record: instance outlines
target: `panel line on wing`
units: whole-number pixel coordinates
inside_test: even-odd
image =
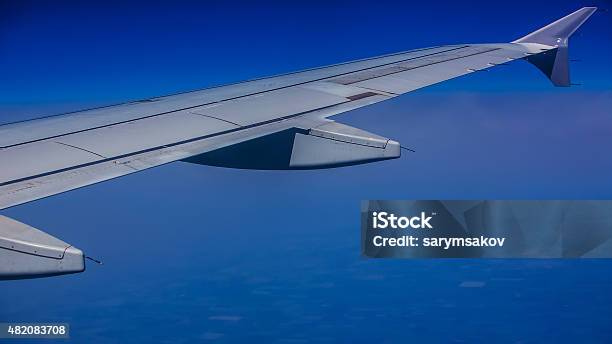
[[[84,151],[105,159],[108,157],[99,154],[97,153],[81,147],[76,146],[62,142],[58,141],[54,141],[54,143],[55,143],[69,147],[79,150]]]
[[[211,115],[189,111],[190,114],[199,116],[206,117],[213,119],[219,120],[230,124],[235,125],[239,127],[242,126],[239,124],[222,118],[213,116]]]
[[[481,51],[474,52],[469,54],[451,57],[446,59],[442,59],[438,61],[431,61],[413,66],[402,66],[400,61],[400,65],[387,68],[379,71],[365,72],[349,75],[333,80],[328,80],[331,82],[335,82],[344,85],[349,85],[377,78],[396,74],[441,63],[448,62],[486,53],[498,50],[501,48],[489,48]]]

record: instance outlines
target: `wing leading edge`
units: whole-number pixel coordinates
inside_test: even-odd
[[[556,86],[569,86],[567,39],[596,9],[589,7],[577,11],[512,43],[451,45],[413,50],[230,85],[4,125],[0,126],[0,209],[6,208],[179,160],[199,164],[243,168],[270,169],[307,169],[345,166],[400,157],[399,143],[328,119],[334,115],[383,101],[414,90],[519,59],[526,59],[544,72]],[[37,230],[26,225],[4,220],[0,224],[0,278],[29,278],[83,271],[82,252],[54,238],[38,234]],[[41,246],[55,255],[33,255],[28,251]],[[13,249],[15,242],[19,242],[22,251]],[[64,256],[58,254],[63,249],[70,253]]]

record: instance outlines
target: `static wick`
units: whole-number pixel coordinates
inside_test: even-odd
[[[400,148],[408,151],[415,152],[416,152],[415,150],[402,146],[400,146]]]
[[[102,265],[104,264],[100,261],[94,258],[87,256],[85,256],[85,258],[94,262],[98,264]]]

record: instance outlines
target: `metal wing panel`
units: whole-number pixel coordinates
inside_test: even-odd
[[[53,140],[62,143],[67,144],[94,152],[106,158],[119,156],[166,145],[181,141],[209,135],[238,128],[238,125],[217,119],[197,114],[194,110],[186,110],[178,113],[168,114],[161,116],[139,120],[127,123],[114,125],[59,137]]]
[[[196,113],[217,118],[244,126],[246,126],[294,115],[304,113],[350,101],[347,98],[320,91],[302,88],[298,86],[240,99],[228,102],[219,103],[209,107],[200,108],[192,110]]]
[[[466,54],[450,54],[426,61],[416,61],[411,64],[412,68],[408,70],[387,74],[384,76],[367,79],[352,84],[353,86],[360,87],[397,94],[402,94],[447,80],[471,73],[484,70],[526,56],[527,50],[520,50],[508,49],[501,46],[483,46],[478,50],[473,50]]]
[[[368,91],[363,88],[356,87],[351,85],[344,85],[327,81],[321,81],[317,82],[313,82],[309,83],[299,86],[301,88],[319,91],[322,92],[341,97],[352,99],[359,96]]]
[[[499,49],[485,46],[459,46],[425,57],[417,59],[411,59],[378,68],[357,72],[331,79],[329,81],[345,85],[354,84],[366,80],[416,69],[468,57]]]
[[[29,177],[45,173],[51,171],[70,167],[88,163],[98,160],[100,157],[90,152],[51,141],[45,142],[38,142],[8,149],[0,150],[0,184],[10,181]]]
[[[139,171],[128,166],[111,161],[83,166],[72,169],[40,176],[31,179],[23,180],[0,186],[0,209],[2,209],[58,194],[67,191],[90,185],[107,180],[133,173]]]

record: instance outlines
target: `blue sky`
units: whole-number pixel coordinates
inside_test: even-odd
[[[612,266],[608,261],[364,260],[359,255],[359,206],[361,199],[610,199],[612,192],[610,147],[612,143],[611,25],[609,11],[595,14],[571,42],[573,80],[583,85],[565,89],[553,88],[537,69],[523,62],[458,79],[336,117],[340,121],[395,139],[417,151],[400,159],[349,168],[311,171],[245,171],[176,163],[3,211],[3,215],[11,216],[57,236],[105,262],[103,266],[90,265],[83,275],[0,283],[0,320],[71,322],[74,342],[141,342],[153,338],[161,342],[176,339],[226,342],[259,341],[274,342],[312,340],[323,341],[442,341],[453,339],[474,342],[496,335],[501,341],[610,341]],[[524,1],[499,4],[446,2],[414,4],[390,2],[201,2],[171,3],[75,2],[49,3],[40,1],[0,4],[0,123],[204,87],[420,47],[450,43],[511,41],[589,3],[570,1],[550,5]],[[609,2],[596,2],[600,7],[609,8]]]

